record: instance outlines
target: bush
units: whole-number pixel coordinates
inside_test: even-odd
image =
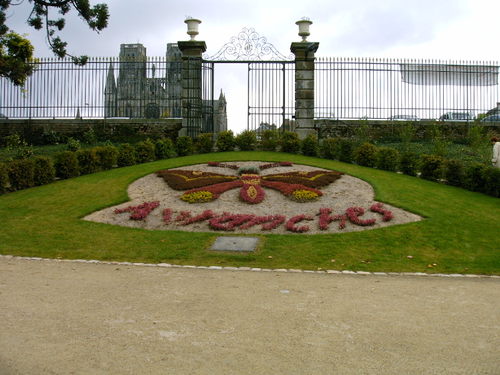
[[[261,147],[263,151],[276,151],[277,148],[280,140],[278,131],[267,129],[269,130],[264,130],[261,134],[260,147]]]
[[[46,132],[44,132],[42,136],[42,140],[44,144],[49,145],[54,145],[58,144],[62,142],[62,137],[56,132],[52,130]]]
[[[128,166],[136,164],[136,149],[131,145],[127,143],[124,143],[119,146],[118,150],[117,165],[120,167]]]
[[[416,176],[419,168],[419,157],[416,153],[407,151],[409,152],[404,152],[401,154],[400,161],[400,171],[405,174],[408,175],[412,176]]]
[[[421,161],[420,167],[421,177],[428,180],[435,181],[441,179],[443,174],[444,158],[438,155],[422,155],[420,159]]]
[[[155,152],[155,145],[150,139],[146,139],[146,140],[140,142],[135,145],[136,153],[136,159],[137,163],[143,163],[147,162],[154,161],[156,157]]]
[[[117,163],[118,153],[118,149],[113,146],[110,145],[106,146],[100,146],[94,148],[97,159],[97,165],[100,170],[108,170],[114,167]]]
[[[410,145],[415,136],[416,132],[416,130],[415,126],[411,123],[404,122],[399,128],[399,137],[403,147],[404,152],[409,151],[409,149]]]
[[[298,153],[300,149],[301,143],[298,137],[297,133],[288,131],[287,131],[282,134],[280,145],[281,143],[281,151],[283,152],[294,153]]]
[[[336,138],[327,138],[322,141],[322,143],[320,149],[321,156],[324,158],[332,160],[338,160],[340,155],[340,139]]]
[[[256,149],[257,141],[257,137],[255,131],[246,130],[236,136],[235,139],[235,143],[238,148],[242,151],[253,151]]]
[[[203,133],[198,135],[195,142],[195,148],[198,153],[209,153],[213,151],[214,143],[213,138],[213,134],[211,133]]]
[[[97,136],[93,128],[91,127],[90,127],[83,133],[82,138],[82,139],[84,143],[89,145],[93,144],[97,142]]]
[[[464,168],[462,162],[458,160],[446,160],[444,164],[444,178],[447,184],[454,186],[463,186],[464,178]]]
[[[482,178],[484,185],[483,192],[489,195],[500,198],[500,169],[493,167],[489,166],[483,169],[483,174]]]
[[[79,166],[77,157],[75,152],[68,151],[64,151],[54,155],[54,166],[56,170],[56,176],[64,179],[79,176]]]
[[[76,139],[71,137],[67,139],[67,143],[66,143],[68,152],[69,151],[73,151],[74,152],[78,151],[81,147],[80,142]]]
[[[340,139],[339,144],[340,151],[339,158],[340,161],[348,163],[351,163],[353,159],[354,147],[354,142],[348,139]]]
[[[399,164],[400,155],[397,149],[386,147],[380,147],[377,154],[376,159],[376,167],[383,170],[393,171],[394,172],[398,170]]]
[[[6,163],[0,163],[0,194],[7,192],[9,184],[9,178],[7,168],[5,164]]]
[[[98,169],[99,161],[95,149],[84,149],[76,151],[76,155],[81,175],[95,173]]]
[[[484,171],[489,167],[482,164],[476,163],[466,166],[464,173],[464,181],[463,186],[467,189],[473,191],[480,192],[484,192],[486,183],[485,178],[487,172]]]
[[[184,156],[192,154],[194,150],[194,147],[192,138],[188,136],[181,136],[177,138],[176,143],[176,151],[178,156]]]
[[[218,134],[216,143],[216,147],[219,152],[233,151],[234,150],[235,142],[234,136],[232,130],[227,130],[229,131],[223,131]]]
[[[370,143],[365,143],[355,149],[354,154],[354,159],[357,164],[363,166],[370,167],[374,167],[376,163],[377,159],[377,154],[378,150],[376,146]]]
[[[10,183],[11,189],[12,191],[18,190],[25,189],[35,185],[34,175],[35,177],[35,164],[33,159],[24,159],[20,160],[14,160],[7,164],[7,171]]]
[[[303,155],[310,156],[314,156],[314,157],[318,156],[319,148],[318,142],[317,138],[315,134],[308,134],[301,142],[301,150]]]
[[[50,157],[44,156],[37,156],[33,158],[35,166],[34,173],[34,182],[35,186],[45,185],[54,181],[55,177],[55,169],[53,161]]]
[[[171,139],[169,138],[162,138],[164,139],[160,139],[156,140],[155,145],[155,156],[157,160],[166,159],[175,156],[175,152],[173,143]]]

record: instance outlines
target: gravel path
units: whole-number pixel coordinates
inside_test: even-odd
[[[0,374],[310,374],[491,374],[500,375],[500,279],[318,274],[188,269],[28,260],[0,257]]]

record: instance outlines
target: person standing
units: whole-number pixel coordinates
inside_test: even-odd
[[[500,143],[499,138],[495,137],[493,137],[492,136],[491,141],[493,145],[492,162],[492,163],[494,167],[500,168]]]

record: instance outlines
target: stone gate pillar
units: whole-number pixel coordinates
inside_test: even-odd
[[[304,139],[308,134],[316,134],[314,126],[314,62],[315,58],[314,55],[319,46],[319,42],[310,42],[305,41],[301,42],[293,42],[291,45],[291,51],[295,56],[295,113],[296,131],[300,139]]]
[[[182,121],[182,127],[179,132],[179,136],[189,136],[194,138],[201,132],[202,126],[202,108],[203,104],[202,97],[202,53],[206,51],[206,45],[204,41],[198,41],[193,40],[189,41],[179,41],[178,46],[182,54]]]

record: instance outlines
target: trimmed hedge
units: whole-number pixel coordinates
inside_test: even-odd
[[[79,169],[81,175],[94,173],[98,170],[99,160],[96,153],[96,149],[81,149],[76,152],[76,156],[78,161]]]
[[[33,159],[21,159],[17,160],[14,160],[9,163],[7,167],[7,171],[10,183],[10,190],[15,191],[24,189],[35,186],[35,163]]]
[[[319,148],[318,141],[316,135],[312,134],[308,134],[301,142],[301,151],[303,155],[316,157],[316,155],[317,157],[319,152]]]
[[[376,163],[377,159],[377,154],[378,150],[376,146],[370,143],[365,143],[355,149],[354,154],[354,159],[357,164],[363,166],[370,167],[374,167]]]
[[[403,152],[400,157],[400,168],[401,172],[407,175],[413,176],[417,176],[417,175],[419,168],[419,164],[420,160],[418,155],[416,153],[407,151],[409,152]]]
[[[213,134],[211,133],[202,133],[200,134],[199,134],[195,141],[195,148],[198,153],[209,153],[213,151],[214,143],[213,138]]]
[[[34,171],[34,180],[35,186],[39,186],[47,184],[53,182],[55,178],[56,172],[53,161],[50,157],[44,156],[35,156],[34,159],[35,168]]]
[[[65,151],[55,154],[54,159],[54,165],[56,172],[56,176],[60,178],[65,179],[74,177],[79,176],[80,170],[77,157],[75,152],[69,151]]]
[[[146,139],[146,140],[140,142],[135,145],[136,153],[136,162],[139,163],[144,163],[153,161],[156,159],[155,150],[155,145],[150,139]]]
[[[194,146],[192,138],[187,136],[182,136],[177,138],[176,143],[176,151],[178,156],[186,156],[192,154],[194,151]]]
[[[297,133],[288,131],[287,131],[282,134],[282,136],[280,142],[281,146],[281,150],[282,152],[293,153],[297,153],[300,151],[301,143],[299,138],[298,137]]]
[[[376,168],[384,170],[392,171],[394,172],[398,170],[399,166],[399,161],[400,157],[399,153],[396,149],[388,147],[379,147],[376,157]]]
[[[338,138],[327,138],[325,139],[324,139],[321,145],[320,150],[322,157],[327,159],[334,160],[338,160],[340,156],[341,149],[340,148],[340,139]]]
[[[119,145],[118,151],[117,164],[119,167],[128,166],[136,164],[136,151],[135,147],[127,143],[126,143]]]
[[[94,148],[96,154],[97,160],[98,165],[100,170],[108,170],[112,168],[117,164],[118,152],[118,148],[111,146],[100,146]]]
[[[260,144],[261,149],[264,151],[276,151],[279,145],[280,139],[279,134],[277,130],[273,130],[267,129],[269,130],[264,130],[261,135]]]
[[[443,157],[436,155],[422,155],[420,159],[421,163],[420,167],[421,177],[422,178],[433,181],[437,181],[441,179],[443,175],[443,169],[445,160]]]
[[[175,156],[175,148],[173,143],[171,139],[169,138],[164,138],[156,140],[155,145],[155,156],[157,160],[166,159],[170,158]]]
[[[233,151],[235,146],[235,141],[233,132],[230,130],[226,131],[223,131],[218,134],[216,142],[216,147],[219,152],[222,152]]]
[[[444,178],[447,184],[454,186],[463,186],[464,178],[465,174],[464,173],[464,167],[462,163],[458,160],[446,160],[444,163]]]
[[[4,163],[0,163],[0,194],[6,193],[8,190],[9,182],[9,178],[8,174],[7,167]]]
[[[340,138],[340,149],[339,160],[343,162],[351,163],[353,159],[354,147],[355,143],[351,140],[342,138],[341,140]]]
[[[238,148],[242,151],[252,151],[256,149],[257,141],[257,137],[255,131],[246,130],[236,136],[235,139],[235,143]]]

